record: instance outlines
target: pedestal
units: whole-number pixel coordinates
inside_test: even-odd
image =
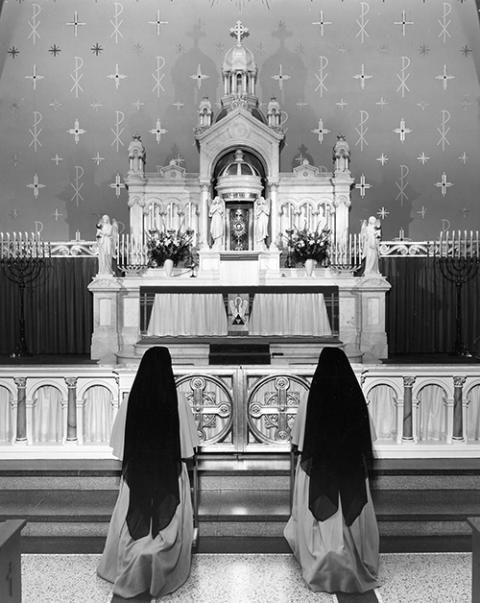
[[[104,362],[115,362],[115,354],[119,349],[119,344],[118,337],[119,331],[118,310],[117,305],[118,293],[122,287],[118,279],[112,276],[97,277],[88,285],[88,289],[93,293],[94,299],[94,326],[92,335],[91,352],[91,358],[97,360]]]
[[[387,337],[385,329],[385,294],[391,287],[387,280],[380,275],[376,276],[366,276],[361,278],[357,288],[359,294],[361,298],[361,326],[360,349],[363,354],[363,363],[377,363],[380,359],[388,357],[388,350]]]

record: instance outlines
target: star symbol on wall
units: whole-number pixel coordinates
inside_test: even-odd
[[[422,44],[419,48],[419,54],[423,56],[427,56],[430,51],[430,49],[426,44]]]
[[[54,44],[50,47],[49,52],[50,53],[55,57],[61,52],[61,48],[59,47],[55,44]]]
[[[375,159],[378,161],[384,166],[385,164],[389,159],[389,157],[387,156],[382,152],[381,156]]]
[[[91,52],[95,54],[97,57],[104,49],[98,42],[90,48]]]
[[[13,59],[15,59],[16,55],[17,55],[21,52],[14,46],[13,46],[7,51],[9,55],[10,54]]]
[[[49,102],[49,106],[53,108],[54,111],[56,111],[63,105],[58,100],[54,99],[50,104]]]

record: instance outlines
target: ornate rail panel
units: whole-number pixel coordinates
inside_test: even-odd
[[[108,442],[112,424],[120,402],[129,393],[135,374],[135,367],[114,369],[82,366],[58,366],[37,367],[25,366],[0,367],[0,458],[46,458],[110,457]],[[410,366],[406,365],[353,365],[368,402],[375,450],[380,457],[417,457],[480,456],[480,369],[477,364],[465,365]],[[192,408],[204,452],[240,453],[280,452],[289,450],[290,435],[300,401],[307,396],[315,366],[296,366],[294,372],[262,365],[234,367],[175,367],[179,397],[185,397]]]

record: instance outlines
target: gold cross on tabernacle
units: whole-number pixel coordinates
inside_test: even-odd
[[[245,37],[249,35],[249,31],[247,27],[244,26],[240,20],[238,20],[235,25],[234,27],[230,28],[230,35],[233,37],[237,38],[237,43],[240,47],[241,43],[241,40]]]

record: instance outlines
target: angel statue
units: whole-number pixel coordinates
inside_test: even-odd
[[[362,258],[365,262],[363,275],[372,274],[380,274],[379,267],[379,241],[381,237],[380,230],[380,221],[374,216],[370,216],[367,222],[365,219],[362,224],[360,235],[362,250]]]
[[[111,222],[109,215],[103,215],[100,221],[96,226],[97,229],[96,236],[98,248],[98,252],[99,264],[98,275],[113,275],[112,264],[112,260],[118,235],[118,223],[114,218]]]

